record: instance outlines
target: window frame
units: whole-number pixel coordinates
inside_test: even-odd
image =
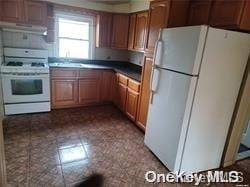
[[[95,36],[95,31],[94,24],[95,20],[93,16],[77,14],[70,14],[62,12],[56,12],[55,17],[55,43],[54,52],[58,58],[76,58],[80,59],[77,57],[60,57],[59,54],[59,18],[66,19],[74,21],[83,22],[88,22],[89,24],[89,55],[88,53],[89,58],[79,58],[81,59],[85,59],[87,60],[92,59],[94,58],[95,50],[94,52]],[[69,39],[73,40],[75,39],[73,38],[69,38],[65,37],[65,39]],[[76,39],[75,40],[81,41],[85,41],[86,40]]]

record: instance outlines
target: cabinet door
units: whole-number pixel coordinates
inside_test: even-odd
[[[207,1],[201,0],[193,0],[190,2],[189,13],[188,25],[197,25],[208,24],[209,22],[210,11],[212,3],[212,0],[205,0]]]
[[[213,26],[219,26],[229,28],[237,28],[237,27],[240,23],[241,16],[243,9],[244,4],[244,0],[216,0],[213,5],[211,12],[210,24]]]
[[[52,87],[51,85],[52,91],[52,106],[53,108],[57,108],[69,106],[76,105],[77,103],[77,89],[78,91],[77,84],[77,80],[52,80]]]
[[[138,13],[136,19],[136,25],[135,34],[134,45],[134,49],[138,51],[144,51],[146,36],[146,30],[147,22],[148,12],[140,12],[142,13]]]
[[[0,13],[3,21],[13,22],[18,23],[22,21],[23,19],[22,9],[23,5],[23,0],[1,0],[0,3]]]
[[[113,97],[113,93],[114,83],[113,85],[114,73],[111,71],[103,71],[102,76],[101,96],[101,100],[105,102],[109,102],[112,101]]]
[[[140,127],[145,128],[147,119],[149,105],[150,99],[150,84],[151,74],[153,62],[152,58],[146,57],[145,57],[143,69],[142,76],[141,90],[140,95],[140,99],[138,109],[137,119],[137,123]]]
[[[136,16],[138,15],[134,14],[130,16],[130,20],[129,31],[128,48],[129,50],[133,50],[134,48],[135,31],[136,23]]]
[[[138,102],[139,94],[138,92],[134,92],[133,90],[129,89],[127,90],[126,105],[126,113],[129,118],[134,121],[135,121],[136,117],[137,110],[137,106]]]
[[[112,15],[111,13],[107,13],[101,12],[97,17],[96,37],[96,47],[110,47],[111,42],[112,26]]]
[[[118,83],[117,90],[117,96],[118,102],[117,100],[118,104],[117,102],[119,108],[123,111],[125,112],[126,102],[127,90],[127,86],[124,85],[120,83]]]
[[[42,2],[33,1],[29,0],[25,0],[24,3],[25,18],[25,22],[29,24],[40,25],[44,26],[46,25],[47,15],[47,8],[46,3]]]
[[[123,49],[127,49],[128,45],[128,39],[129,21],[129,15],[119,14],[114,14],[113,17],[113,21],[112,38],[112,42],[111,46],[112,48]]]
[[[154,50],[155,45],[158,38],[159,32],[160,29],[166,27],[167,25],[169,13],[170,5],[169,6],[169,1],[165,0],[161,1],[158,0],[154,1],[153,1],[150,3],[149,16],[147,36],[146,47],[146,51],[151,52],[155,51]]]
[[[81,104],[85,104],[96,103],[100,101],[100,79],[82,79],[84,80],[79,80],[78,86],[79,88],[79,103]]]

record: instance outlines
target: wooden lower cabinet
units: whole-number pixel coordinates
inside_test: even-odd
[[[114,97],[114,85],[113,80],[114,82],[114,76],[115,76],[113,71],[103,71],[102,75],[101,92],[101,101],[104,102],[112,102]]]
[[[118,83],[117,92],[117,105],[120,109],[121,111],[125,112],[126,108],[126,104],[127,90],[127,86],[124,85],[120,83]]]
[[[148,112],[150,96],[150,81],[152,69],[153,61],[154,60],[150,57],[145,57],[144,61],[144,65],[142,75],[142,79],[140,95],[140,99],[138,107],[137,118],[136,120],[138,125],[143,129],[145,129],[146,125]]]
[[[126,103],[126,113],[129,118],[134,121],[135,121],[137,112],[137,108],[139,96],[139,93],[132,90],[128,88],[127,92]]]
[[[62,68],[51,68],[51,84],[52,108],[66,108],[71,107],[84,106],[93,104],[97,104],[101,102],[101,94],[102,94],[101,90],[109,90],[108,84],[101,84],[104,82],[101,80],[105,80],[109,81],[110,71],[103,70],[91,70],[87,69],[85,70]],[[104,99],[110,97],[107,92],[106,94],[107,95]]]
[[[79,104],[89,104],[96,103],[100,102],[101,84],[100,85],[101,81],[100,79],[89,79],[91,80],[85,79],[87,80],[83,79],[85,80],[79,80],[78,84],[79,92]]]
[[[52,80],[52,86],[51,84],[52,90],[52,108],[65,107],[75,105],[77,104],[78,93],[76,92],[78,91],[77,80],[63,80],[59,79],[61,80]]]
[[[140,91],[140,82],[139,82],[119,73],[115,73],[110,70],[96,70],[82,69],[84,70],[61,68],[51,68],[52,106],[53,109],[62,108],[67,108],[81,106],[85,106],[95,104],[99,104],[107,102],[112,102],[125,114],[133,121],[136,122],[138,112],[138,107]]]

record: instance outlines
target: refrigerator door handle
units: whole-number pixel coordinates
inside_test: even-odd
[[[151,82],[151,91],[155,93],[157,92],[158,84],[160,76],[160,69],[156,68],[154,68],[153,71]]]
[[[154,67],[159,67],[161,65],[162,59],[163,44],[162,35],[162,29],[160,29],[157,42],[155,47],[153,59],[154,59]]]
[[[154,57],[154,66],[157,67],[161,66],[162,58],[163,45],[163,41],[159,40],[158,41],[156,45]]]

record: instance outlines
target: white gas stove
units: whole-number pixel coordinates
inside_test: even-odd
[[[48,55],[48,51],[46,50],[29,49],[11,48],[4,48],[4,62],[1,67],[1,73],[3,89],[5,115],[14,114],[26,113],[41,112],[50,111],[50,83],[49,76]]]

